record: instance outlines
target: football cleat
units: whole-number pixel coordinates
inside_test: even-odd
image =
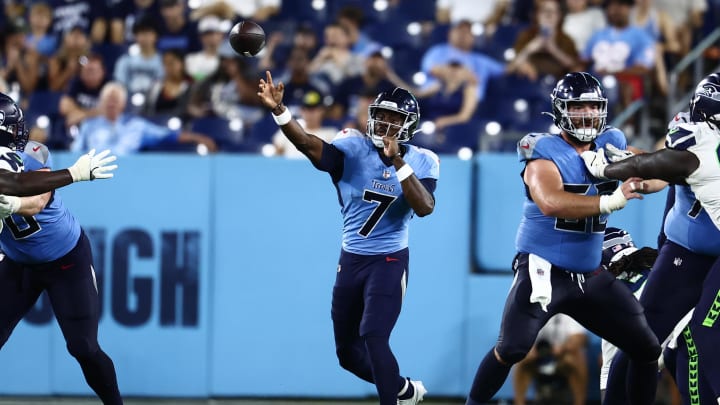
[[[407,399],[398,399],[397,404],[400,405],[415,405],[422,401],[423,401],[424,396],[427,392],[422,382],[418,381],[409,380],[409,383],[413,385],[414,393],[412,397]]]

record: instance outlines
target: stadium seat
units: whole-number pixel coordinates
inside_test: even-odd
[[[193,120],[190,128],[192,131],[204,134],[213,138],[218,145],[219,149],[223,151],[236,151],[241,148],[246,139],[245,129],[241,127],[237,128],[232,125],[231,121],[223,118],[215,117],[204,117]]]
[[[117,60],[127,51],[127,47],[123,45],[112,44],[108,43],[101,43],[103,44],[98,44],[93,47],[93,51],[100,55],[103,60],[104,65],[106,71],[108,75],[112,75],[113,69]]]
[[[481,52],[500,61],[504,61],[504,55],[506,50],[512,48],[520,31],[524,29],[526,25],[520,24],[502,24],[504,25],[499,25],[495,33],[491,36],[483,35],[477,44],[476,49]]]
[[[49,91],[35,91],[29,95],[28,104],[26,111],[26,115],[37,117],[43,115],[47,116],[52,119],[59,115],[59,103],[61,98],[64,93],[63,92]]]

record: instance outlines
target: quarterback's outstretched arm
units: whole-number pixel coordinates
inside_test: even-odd
[[[73,165],[66,169],[54,171],[39,171],[16,173],[8,171],[0,171],[0,194],[15,196],[32,196],[45,193],[78,181],[85,181],[97,179],[104,179],[113,177],[112,171],[116,169],[118,165],[107,165],[117,159],[114,155],[110,155],[107,150],[95,155],[95,151],[91,150],[90,152],[81,156]]]
[[[282,103],[284,91],[284,84],[280,81],[276,86],[273,82],[270,72],[266,70],[266,80],[260,79],[258,95],[262,103],[266,108],[270,109],[284,135],[293,143],[298,150],[304,154],[312,161],[316,163],[320,161],[324,142],[323,140],[311,134],[306,133],[304,129],[292,117],[289,111]]]

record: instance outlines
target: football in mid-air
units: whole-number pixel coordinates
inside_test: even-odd
[[[249,57],[257,55],[262,50],[265,45],[266,36],[264,30],[256,23],[249,20],[239,22],[232,27],[228,36],[229,42],[235,52],[241,55]]]

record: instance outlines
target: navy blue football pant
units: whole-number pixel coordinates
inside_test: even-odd
[[[715,261],[716,257],[696,254],[671,241],[667,240],[661,249],[649,276],[640,299],[640,303],[645,310],[645,314],[648,324],[660,341],[664,341],[670,334],[676,325],[697,303],[705,288],[705,280],[709,270]],[[609,405],[625,404],[626,388],[633,384],[627,375],[628,359],[624,353],[620,352],[614,358],[610,371],[604,404]],[[657,378],[650,381],[653,393],[657,386]],[[708,288],[708,294],[713,295],[718,291]]]
[[[47,292],[53,310],[66,342],[68,351],[79,363],[89,386],[93,389],[104,404],[122,404],[112,360],[100,349],[97,339],[99,316],[99,305],[94,273],[92,269],[92,255],[89,241],[83,231],[76,246],[67,254],[61,258],[49,263],[28,265],[16,262],[6,257],[0,263],[0,348],[6,343],[11,333],[22,318],[33,306],[43,291]]]
[[[529,299],[532,289],[528,266],[528,254],[522,253],[517,255],[514,265],[516,272],[515,279],[506,300],[499,337],[494,349],[504,363],[497,362],[492,349],[486,355],[476,373],[467,403],[473,405],[483,404],[490,401],[507,377],[511,365],[523,359],[534,344],[539,331],[555,313],[564,313],[572,317],[590,331],[629,353],[637,360],[656,370],[661,348],[657,339],[648,326],[641,307],[630,290],[607,271],[601,270],[587,274],[570,273],[553,265],[551,273],[552,299],[546,313],[538,303],[530,303]],[[645,395],[644,390],[635,395]]]
[[[337,357],[341,366],[362,379],[376,385],[381,405],[397,405],[398,394],[407,381],[399,375],[399,367],[389,345],[389,338],[399,316],[407,281],[409,256],[408,248],[394,253],[385,255],[359,255],[343,251],[341,252],[332,301],[332,316]]]
[[[699,366],[699,358],[696,345],[692,337],[692,333],[689,327],[685,327],[682,335],[677,340],[677,347],[673,349],[666,348],[663,354],[666,367],[674,379],[682,398],[683,405],[718,405],[710,387],[710,383]]]

